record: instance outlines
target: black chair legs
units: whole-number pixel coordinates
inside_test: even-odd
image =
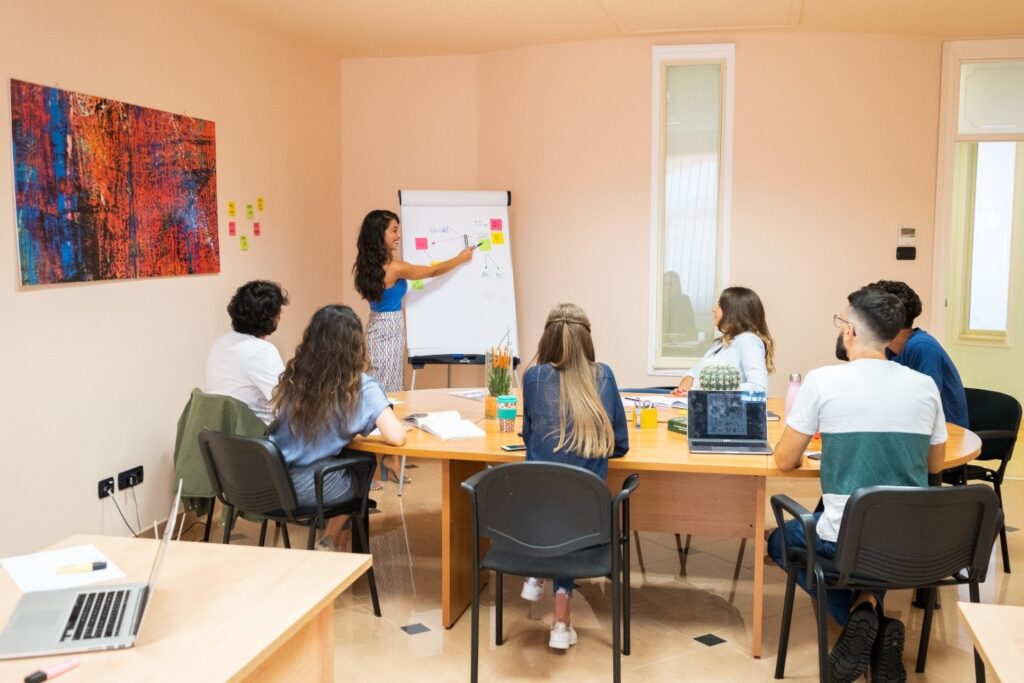
[[[259,547],[263,547],[265,545],[265,541],[266,533],[267,529],[268,519],[264,518],[261,524],[258,545]]]
[[[214,510],[216,506],[216,499],[210,499],[210,508],[206,517],[206,521],[203,542],[209,542],[213,522]]]
[[[776,667],[774,678],[782,679],[784,674],[791,624],[796,582],[797,568],[791,568],[787,574],[787,582],[784,601],[784,606],[781,625]]]
[[[496,622],[495,643],[498,647],[503,644],[503,583],[504,573],[495,571],[495,618]]]
[[[925,612],[922,624],[921,637],[915,671],[922,674],[925,670],[930,634],[932,620],[937,597],[937,588],[925,589],[927,594]]]
[[[231,532],[233,527],[235,516],[235,511],[233,506],[229,506],[226,510],[226,519],[222,543],[225,544],[229,544]]]

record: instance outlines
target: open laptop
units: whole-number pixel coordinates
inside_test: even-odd
[[[687,393],[688,407],[688,445],[691,453],[712,453],[766,455],[774,452],[767,439],[767,409],[764,394],[752,392],[734,391],[708,391],[692,390]]]
[[[21,598],[0,638],[0,660],[75,652],[128,648],[135,643],[150,602],[155,584],[175,526],[182,484],[180,480],[164,533],[158,547],[148,582],[100,585],[27,593]]]

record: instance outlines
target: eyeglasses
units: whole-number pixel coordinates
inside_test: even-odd
[[[842,318],[837,314],[833,316],[833,322],[835,327],[841,329],[845,325],[853,325],[849,321]]]

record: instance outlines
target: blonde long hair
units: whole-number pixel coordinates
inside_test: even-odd
[[[559,374],[560,381],[559,412],[559,440],[554,450],[571,451],[585,458],[606,458],[614,451],[614,431],[609,417],[600,399],[596,382],[598,367],[595,362],[595,355],[589,321],[584,310],[573,304],[559,304],[549,313],[533,363],[549,363]],[[571,421],[571,429],[566,428]]]

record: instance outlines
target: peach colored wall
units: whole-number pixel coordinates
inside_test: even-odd
[[[273,340],[288,358],[309,315],[339,290],[340,200],[339,64],[335,58],[297,47],[232,16],[218,14],[202,2],[144,3],[122,0],[95,3],[19,0],[5,3],[0,11],[0,88],[6,131],[0,135],[0,310],[3,314],[0,356],[4,359],[0,397],[4,442],[0,468],[0,555],[30,550],[76,532],[127,533],[110,502],[96,499],[96,481],[138,464],[145,465],[145,481],[137,490],[143,527],[166,515],[172,483],[171,455],[176,421],[192,387],[200,384],[209,343],[230,325],[224,308],[235,287],[252,278],[282,281],[293,299]],[[218,275],[20,288],[12,187],[8,79],[12,77],[206,118],[216,122],[222,272]],[[258,195],[265,196],[264,233],[245,254],[227,233],[226,200],[251,201]],[[117,494],[131,521],[136,522],[130,498]]]
[[[613,366],[622,386],[660,384],[674,380],[647,374],[650,225],[651,39],[620,39],[527,48],[456,59],[343,60],[343,113],[362,125],[353,131],[344,117],[342,139],[346,185],[354,168],[360,168],[359,193],[386,199],[398,182],[393,164],[372,163],[374,156],[399,160],[425,188],[476,187],[512,190],[511,224],[521,345],[526,356],[532,355],[547,311],[556,301],[576,301],[591,314],[599,356]],[[904,279],[929,300],[940,57],[939,39],[867,35],[783,33],[665,37],[658,44],[736,42],[736,83],[730,283],[749,285],[762,294],[779,350],[771,391],[780,394],[789,371],[803,371],[831,361],[834,336],[830,316],[842,308],[848,291],[877,278]],[[383,83],[409,84],[420,99],[427,92],[434,103],[461,102],[460,117],[440,137],[422,132],[413,146],[406,137],[425,118],[432,130],[438,118],[429,108],[405,107],[372,117]],[[901,224],[918,227],[918,260],[895,262],[896,231]],[[345,244],[353,242],[358,223],[349,188],[345,191]],[[435,163],[454,145],[459,172]],[[467,125],[460,137],[456,123]]]

